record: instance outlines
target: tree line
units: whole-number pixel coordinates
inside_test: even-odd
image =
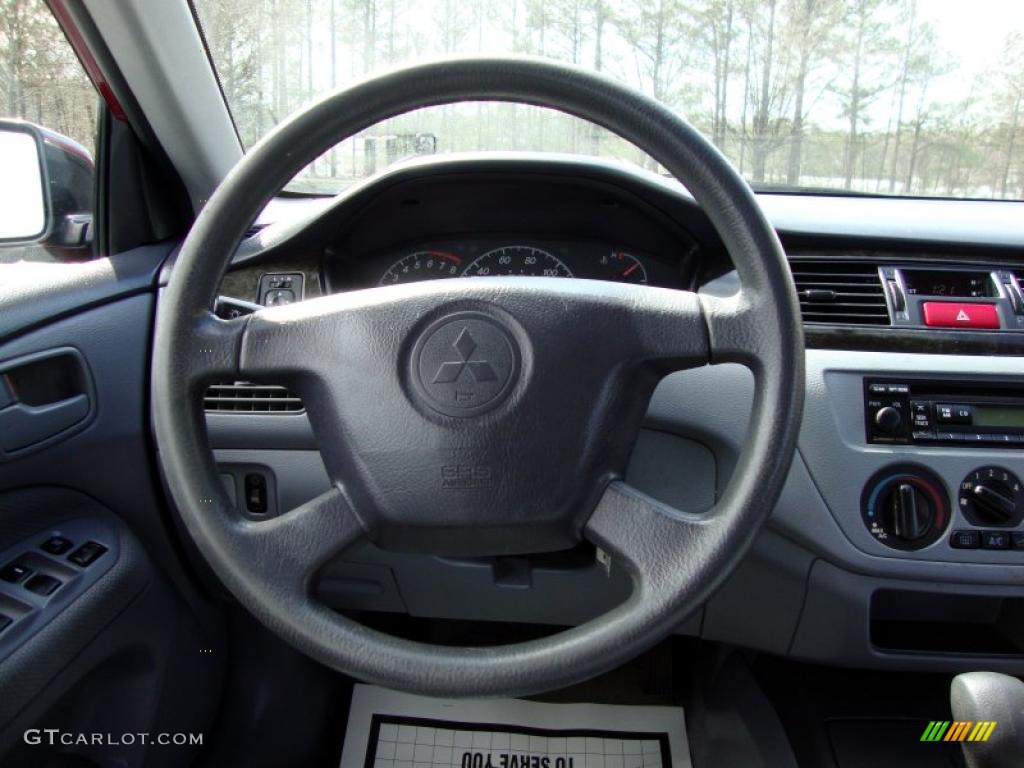
[[[469,53],[525,53],[559,59],[603,72],[659,99],[695,124],[752,181],[762,186],[804,186],[877,193],[1024,198],[1020,140],[1024,81],[1024,34],[1019,30],[993,29],[993,46],[1001,50],[1000,62],[951,93],[944,85],[959,63],[943,48],[927,0],[194,0],[199,19],[243,143],[248,146],[295,109],[324,92],[391,65],[430,56]],[[609,133],[557,113],[516,105],[476,104],[440,107],[392,120],[320,158],[302,178],[307,187],[330,189],[379,167],[375,153],[384,145],[399,155],[422,144],[408,138],[429,135],[439,151],[505,148],[584,152],[657,165]],[[0,0],[0,82],[5,114],[25,117],[91,145],[97,104],[78,65],[41,0]]]
[[[70,137],[93,152],[95,142],[98,98],[82,67],[46,5],[40,0],[0,0],[0,105],[0,116],[26,119]]]

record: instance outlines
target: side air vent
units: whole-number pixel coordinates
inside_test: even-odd
[[[846,261],[814,260],[794,259],[789,263],[797,291],[804,322],[849,325],[891,325],[890,319],[882,284],[876,266],[872,264]]]
[[[204,408],[206,412],[263,413],[298,413],[304,410],[302,401],[283,387],[274,385],[260,385],[243,382],[213,384],[209,387],[204,396]]]

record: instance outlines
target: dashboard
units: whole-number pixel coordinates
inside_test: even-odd
[[[789,256],[805,322],[807,393],[798,450],[782,497],[746,562],[681,632],[824,662],[907,669],[955,669],[964,664],[1024,672],[1019,616],[1024,616],[1024,293],[1024,236],[1012,204],[763,196],[761,200]],[[708,220],[686,191],[658,176],[597,161],[527,158],[434,160],[391,171],[327,203],[287,200],[243,241],[220,290],[226,297],[267,305],[418,281],[501,275],[533,275],[620,281],[727,296],[739,287],[730,261]],[[370,548],[331,566],[319,588],[327,602],[343,609],[407,612],[418,615],[560,624],[586,620],[629,592],[628,576],[595,566],[590,552],[528,563],[525,583],[496,563],[418,557]],[[722,363],[668,376],[655,391],[625,479],[676,508],[698,512],[716,503],[744,445],[754,386],[749,370]],[[235,382],[206,408],[211,441],[226,477],[235,476],[240,497],[254,468],[265,471],[269,508],[288,508],[317,494],[328,482],[299,400],[270,386]]]

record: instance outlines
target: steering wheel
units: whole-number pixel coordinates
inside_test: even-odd
[[[802,410],[804,348],[797,298],[780,243],[747,185],[720,153],[686,122],[656,101],[599,75],[538,59],[450,59],[396,70],[329,95],[289,118],[253,147],[231,171],[196,220],[181,249],[157,314],[152,372],[152,405],[159,456],[175,503],[199,549],[228,589],[264,624],[310,657],[356,678],[419,693],[453,696],[516,695],[564,687],[620,665],[666,636],[708,597],[741,559],[778,498],[792,459]],[[384,119],[423,107],[472,100],[518,102],[559,110],[610,129],[652,156],[687,187],[709,217],[737,268],[743,288],[727,299],[644,286],[575,279],[495,277],[430,281],[342,293],[222,321],[210,311],[225,268],[251,220],[297,172],[336,143]],[[401,639],[368,628],[318,603],[313,594],[315,574],[325,563],[367,536],[381,548],[408,552],[477,556],[556,551],[588,539],[629,572],[634,586],[629,599],[595,619],[542,639],[493,647],[444,647]],[[755,392],[748,439],[726,489],[710,512],[693,515],[665,506],[620,480],[656,382],[669,372],[726,361],[741,362],[754,372]],[[226,499],[206,436],[200,396],[209,382],[232,378],[284,384],[302,398],[332,484],[330,490],[295,509],[263,522],[245,518]]]

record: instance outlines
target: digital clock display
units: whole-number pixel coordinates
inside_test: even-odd
[[[996,295],[989,274],[984,272],[915,270],[910,269],[902,271],[908,294],[916,295],[961,298],[991,297]]]

